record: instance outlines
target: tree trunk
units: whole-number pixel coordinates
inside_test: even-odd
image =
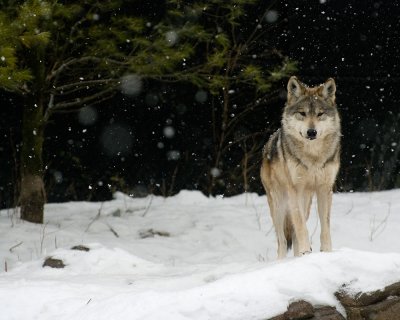
[[[43,111],[43,105],[41,99],[35,99],[25,102],[23,113],[22,134],[21,161],[20,164],[20,197],[21,219],[31,222],[38,223],[43,223],[44,211],[44,206],[46,199],[43,177],[43,162],[42,157],[44,134]]]

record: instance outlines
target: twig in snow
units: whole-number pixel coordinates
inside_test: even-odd
[[[274,229],[274,225],[272,224],[270,228],[265,235],[267,237]]]
[[[376,216],[375,214],[372,221],[371,221],[370,240],[371,242],[383,232],[386,227],[388,218],[389,218],[391,211],[391,202],[388,202],[388,209],[387,213],[385,217],[379,224],[375,226],[375,220]]]
[[[100,218],[101,213],[104,202],[101,202],[101,204],[97,214],[88,225],[86,229],[85,228],[85,232],[87,232],[93,223]]]
[[[142,213],[142,217],[146,217],[145,216],[148,212],[151,206],[154,196],[152,193],[150,196],[150,198],[149,202],[143,214]]]
[[[8,250],[11,252],[13,252],[13,248],[14,249],[23,244],[22,240],[21,242],[20,242],[17,244],[13,246]]]
[[[106,223],[106,224],[111,232],[118,238],[119,238],[119,234],[113,229],[109,223]]]
[[[346,215],[350,214],[354,207],[354,201],[352,200],[350,209],[344,214]]]
[[[257,260],[260,262],[265,262],[266,259],[260,254],[257,255]]]
[[[91,298],[87,301],[86,305],[88,305],[91,301],[92,299]]]
[[[251,204],[254,209],[254,210],[256,214],[256,218],[259,230],[261,230],[261,215],[258,211],[255,205],[253,197],[251,197]],[[248,194],[246,191],[246,198],[245,203],[247,207],[247,194]]]
[[[45,233],[46,228],[49,222],[45,222],[47,223],[42,227],[41,233],[40,250],[40,254],[42,254],[43,250],[43,245],[46,234]]]
[[[146,210],[147,208],[147,206],[142,206],[144,207],[129,208],[126,209],[126,212],[129,213],[133,213],[137,211],[139,211]]]

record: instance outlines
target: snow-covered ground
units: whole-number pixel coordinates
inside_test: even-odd
[[[45,225],[36,225],[18,220],[13,209],[0,211],[0,320],[59,319],[109,320],[114,319],[182,320],[193,319],[265,319],[285,311],[289,302],[302,298],[316,304],[339,306],[333,294],[343,283],[349,283],[353,291],[378,289],[400,279],[400,190],[378,193],[334,194],[332,214],[332,232],[334,253],[319,253],[319,231],[315,204],[313,204],[309,226],[314,252],[307,256],[276,261],[276,244],[265,196],[246,194],[230,198],[208,198],[197,192],[183,191],[171,198],[152,197],[142,198],[131,198],[118,193],[113,201],[101,203],[76,202],[47,205],[45,211]],[[49,256],[63,260],[66,265],[64,269],[42,268],[43,260]],[[70,250],[73,245],[84,245],[90,248],[89,252]]]

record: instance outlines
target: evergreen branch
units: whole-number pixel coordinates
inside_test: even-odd
[[[72,39],[73,35],[77,29],[77,27],[81,25],[83,22],[87,21],[87,17],[89,13],[93,10],[93,7],[92,7],[88,10],[87,14],[73,24],[71,27],[67,41],[64,41],[65,45],[62,50],[61,54],[60,55],[61,60],[65,59],[64,58],[64,55],[70,45],[71,41],[70,40]],[[58,45],[58,42],[57,43]]]

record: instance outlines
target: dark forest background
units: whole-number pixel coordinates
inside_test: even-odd
[[[242,112],[229,114],[232,119],[239,116],[232,139],[217,164],[212,156],[215,149],[213,134],[214,114],[220,112],[221,101],[206,90],[187,83],[156,80],[140,80],[134,95],[119,93],[110,100],[94,106],[86,107],[77,112],[56,115],[46,128],[44,159],[47,197],[49,202],[76,200],[110,200],[114,191],[119,190],[134,196],[142,196],[150,193],[169,196],[183,189],[200,190],[207,194],[233,195],[247,191],[263,193],[258,175],[262,147],[271,133],[279,127],[282,109],[285,102],[287,77],[274,83],[268,95],[261,98],[256,92],[239,87],[232,90],[233,104]],[[399,86],[400,10],[398,2],[380,1],[316,1],[260,1],[259,9],[250,11],[247,20],[237,27],[245,33],[253,28],[258,14],[266,8],[270,10],[269,20],[261,26],[266,29],[259,41],[268,43],[281,54],[298,63],[296,75],[308,85],[317,85],[332,76],[337,84],[337,100],[342,119],[343,141],[342,164],[336,189],[340,192],[382,190],[400,187],[400,130]],[[17,203],[18,152],[21,139],[21,101],[11,93],[0,91],[1,116],[0,121],[0,207],[10,207]],[[138,14],[153,20],[162,19],[165,5],[163,1],[141,1],[139,5],[129,8]]]

